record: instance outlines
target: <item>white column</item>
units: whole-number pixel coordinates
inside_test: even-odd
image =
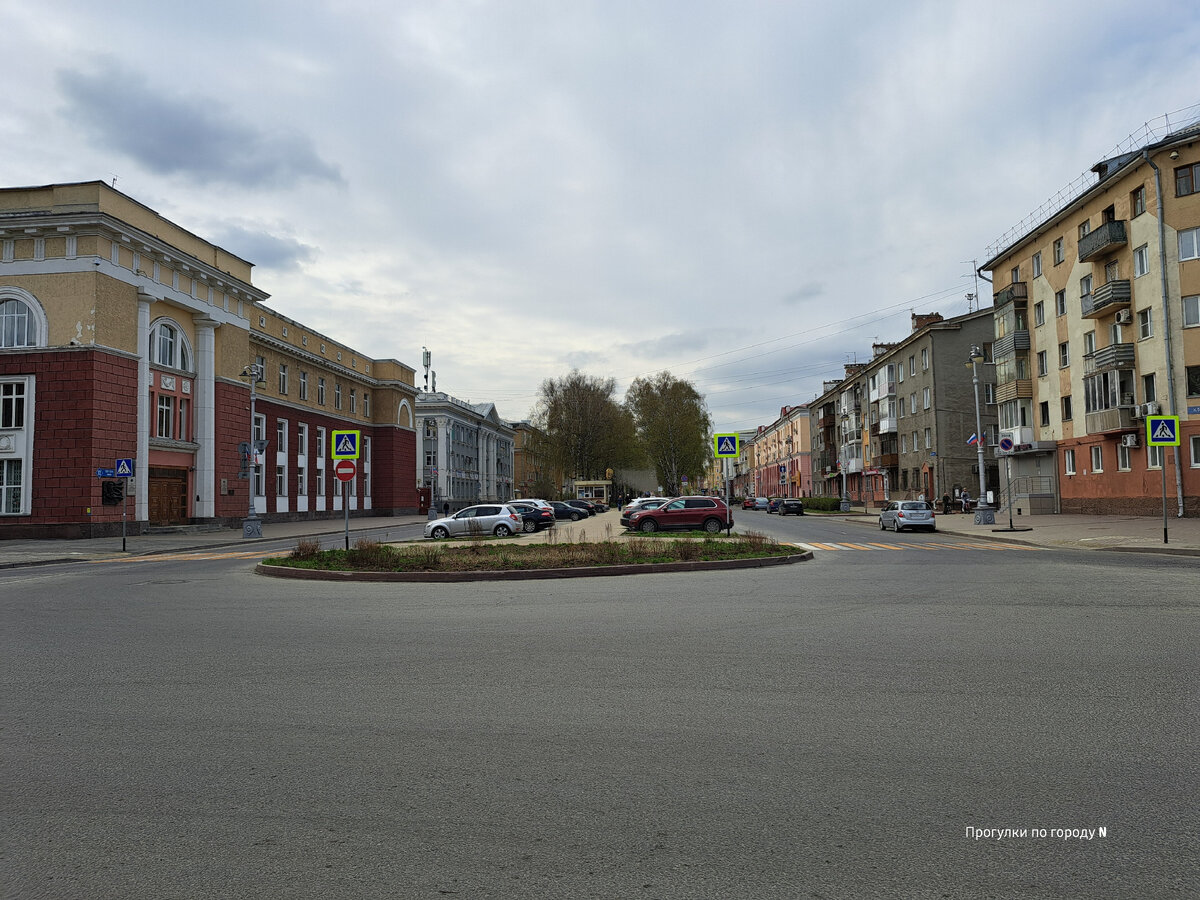
[[[215,461],[215,328],[220,325],[217,321],[208,317],[199,317],[194,320],[197,328],[197,377],[195,383],[195,435],[199,448],[197,453],[195,478],[196,492],[199,498],[196,503],[195,514],[198,518],[215,518],[216,473]]]
[[[436,421],[437,445],[437,473],[438,499],[439,503],[443,503],[450,499],[449,494],[450,477],[449,472],[449,459],[448,446],[450,441],[451,427],[448,419],[440,416]]]
[[[154,413],[150,408],[150,329],[151,307],[158,299],[140,291],[137,295],[138,307],[138,351],[139,355],[136,442],[135,483],[135,521],[148,521],[148,481],[150,428]]]

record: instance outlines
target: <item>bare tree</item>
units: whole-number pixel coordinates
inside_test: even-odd
[[[683,476],[698,477],[708,464],[710,453],[708,442],[711,429],[711,421],[704,398],[688,381],[677,379],[666,370],[653,377],[635,379],[626,394],[626,406],[633,415],[641,448],[655,468],[658,477],[668,496],[680,493]]]
[[[624,468],[636,463],[639,455],[632,417],[613,397],[616,388],[615,379],[588,376],[573,369],[567,376],[544,380],[532,418],[544,436],[543,452],[547,462],[566,476],[581,479],[602,479],[607,468]]]

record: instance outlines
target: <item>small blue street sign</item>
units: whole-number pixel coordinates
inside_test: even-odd
[[[134,473],[134,459],[129,458],[115,460],[115,477],[132,477]]]
[[[111,468],[100,468],[96,470],[96,477],[101,478],[110,478],[115,477],[115,470]]]

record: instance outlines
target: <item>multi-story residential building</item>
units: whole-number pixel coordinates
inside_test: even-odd
[[[252,507],[266,519],[331,516],[341,509],[341,497],[326,462],[332,430],[360,430],[365,451],[350,493],[353,509],[381,514],[416,511],[413,369],[393,360],[374,360],[272,311],[251,279],[252,264],[207,241],[101,182],[0,189],[0,537],[105,535],[120,532],[124,506],[104,506],[101,471],[113,469],[117,460],[133,460],[128,520],[135,533],[152,524],[209,523],[236,525]],[[263,371],[252,423],[249,371]],[[267,444],[261,457],[240,451],[252,437]]]
[[[1002,433],[1014,442],[1010,465],[1015,507],[1022,512],[1124,513],[1161,514],[1165,466],[1172,509],[1179,515],[1200,515],[1200,122],[1172,132],[1152,126],[1126,144],[1123,152],[1092,167],[1093,176],[1063,193],[1073,199],[1027,219],[996,246],[980,271],[993,273],[998,401]],[[1180,448],[1147,446],[1145,416],[1160,413],[1180,417]]]
[[[543,433],[528,420],[510,424],[514,431],[514,476],[513,489],[515,498],[547,498],[560,496],[562,489],[562,473],[553,472],[541,448],[544,437]]]
[[[493,403],[471,404],[443,393],[433,391],[418,393],[415,406],[421,434],[417,476],[421,484],[431,490],[431,502],[434,509],[443,510],[447,504],[452,511],[481,502],[497,502],[513,499],[514,477],[515,429],[499,417]]]
[[[779,417],[768,425],[760,426],[754,438],[755,452],[755,482],[759,496],[803,497],[812,495],[811,434],[809,424],[809,408],[804,405],[782,407]]]
[[[817,410],[812,437],[816,466],[816,490],[826,496],[846,496],[854,503],[879,503],[893,494],[912,497],[923,495],[932,500],[947,494],[955,498],[963,489],[976,496],[979,484],[978,453],[971,436],[993,448],[998,441],[991,365],[976,366],[981,384],[978,409],[983,435],[977,435],[975,388],[971,366],[972,348],[979,348],[987,361],[992,339],[992,311],[987,309],[947,320],[937,313],[913,316],[910,336],[895,344],[874,344],[871,362],[846,365],[846,378],[839,382],[826,382],[823,393],[809,406]],[[986,489],[996,492],[1000,484],[995,459],[985,453]]]

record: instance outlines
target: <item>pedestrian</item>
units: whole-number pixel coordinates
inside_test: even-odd
[[[443,516],[448,518],[450,511],[450,506],[448,502],[443,502]]]
[[[969,513],[971,508],[970,505],[970,501],[969,492],[964,489],[960,495],[960,499],[963,513]]]
[[[944,493],[942,499],[943,513],[947,515],[951,513],[951,498],[949,493]]]

